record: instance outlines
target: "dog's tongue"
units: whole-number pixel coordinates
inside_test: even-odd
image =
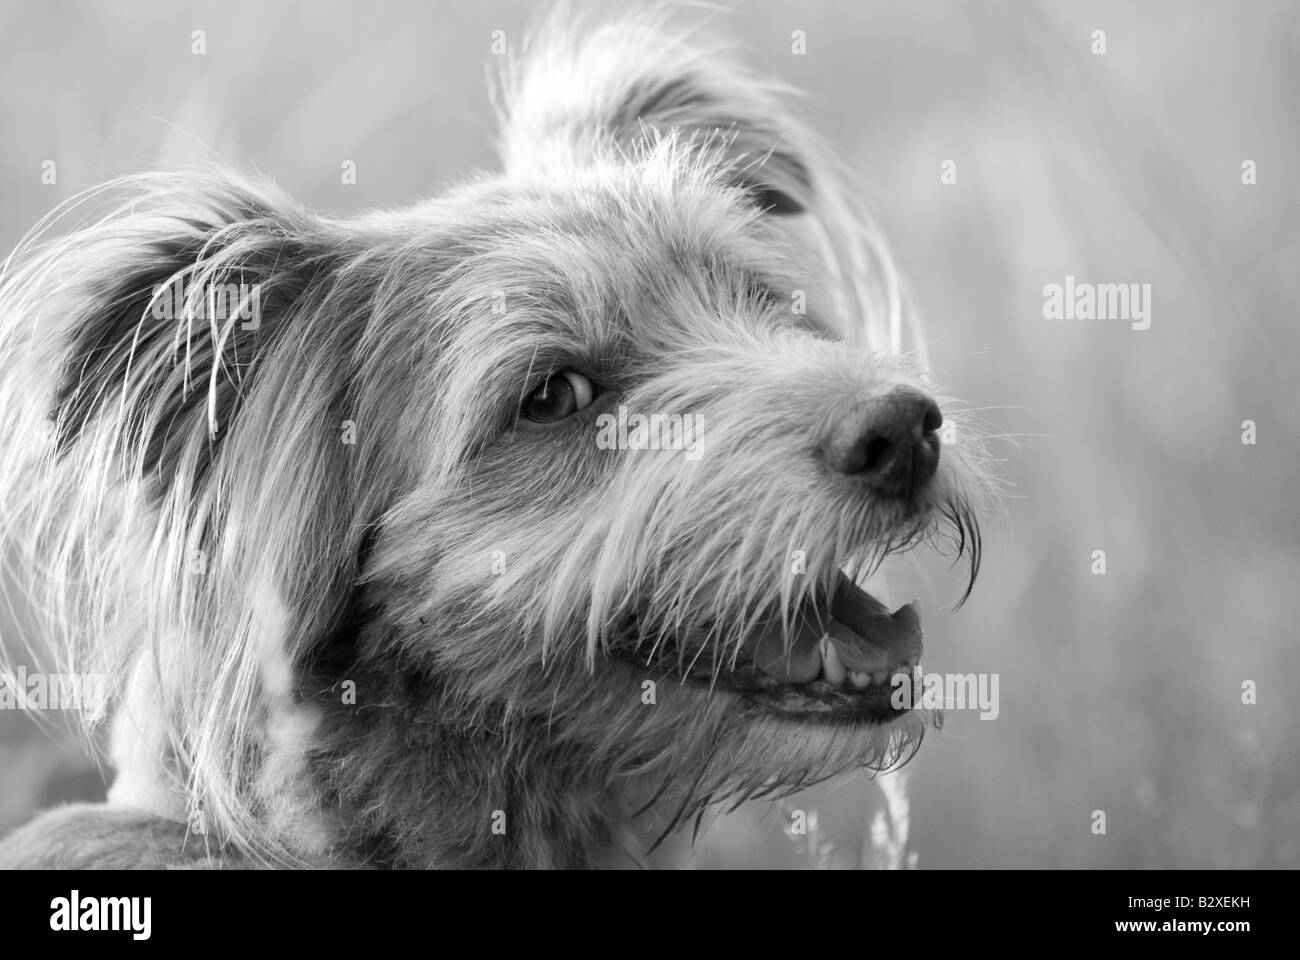
[[[891,614],[884,605],[846,578],[842,578],[831,607],[832,618],[827,626],[827,632],[841,660],[848,669],[860,672],[874,672],[916,662],[920,658],[923,647],[920,619],[914,602],[902,606]]]
[[[821,639],[828,638],[838,659],[848,670],[866,674],[888,671],[919,661],[923,646],[919,617],[914,604],[908,603],[891,614],[883,604],[842,575],[832,601],[829,619],[804,616],[793,627],[790,647],[786,648],[779,619],[762,631],[755,653],[756,664],[767,674],[785,683],[806,683],[816,679],[822,672]]]

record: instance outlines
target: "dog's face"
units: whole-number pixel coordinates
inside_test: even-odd
[[[398,677],[391,691],[362,690],[336,741],[380,757],[356,731],[415,690],[435,703],[398,703],[448,732],[490,730],[489,774],[543,748],[570,776],[603,785],[634,774],[681,791],[678,816],[711,797],[789,790],[852,766],[889,764],[918,739],[925,722],[890,699],[922,652],[917,611],[890,611],[852,582],[889,555],[946,532],[977,567],[979,538],[971,505],[987,483],[966,438],[940,445],[941,414],[919,359],[901,356],[903,296],[886,254],[825,153],[768,85],[673,37],[633,26],[539,46],[509,81],[503,172],[404,211],[331,221],[304,213],[273,191],[227,179],[145,179],[141,196],[82,232],[22,255],[0,289],[6,356],[38,374],[5,383],[5,409],[23,410],[36,457],[0,473],[45,565],[71,660],[115,677],[133,723],[160,741],[136,753],[167,757],[226,833],[246,841],[259,831],[246,784],[264,782],[266,716],[331,697],[349,676]],[[237,281],[257,289],[258,317],[204,315],[212,290]],[[418,765],[400,740],[383,762]]]
[[[897,674],[906,685],[922,651],[918,613],[909,606],[892,614],[841,571],[862,571],[946,527],[977,560],[978,541],[961,454],[942,454],[938,433],[943,418],[915,363],[829,336],[832,305],[798,201],[781,203],[736,183],[732,164],[672,141],[614,160],[607,154],[588,167],[484,184],[450,200],[464,257],[438,269],[436,375],[414,407],[429,436],[415,448],[447,443],[408,497],[386,519],[367,571],[409,656],[424,663],[469,724],[491,703],[508,716],[543,718],[551,742],[572,744],[597,771],[649,771],[708,795],[798,786],[853,766],[890,763],[918,739],[925,720],[891,703]],[[643,436],[615,428],[644,416]]]

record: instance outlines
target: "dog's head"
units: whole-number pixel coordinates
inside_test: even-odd
[[[639,773],[680,790],[679,815],[710,798],[787,790],[854,766],[890,764],[918,738],[924,721],[890,699],[922,651],[917,610],[890,611],[854,583],[887,555],[947,533],[977,568],[979,536],[972,505],[987,487],[977,450],[939,440],[942,422],[898,280],[876,235],[821,144],[792,116],[779,91],[684,37],[637,23],[539,43],[506,71],[502,171],[412,208],[337,222],[301,212],[272,190],[228,178],[144,178],[129,204],[78,234],[22,253],[5,279],[6,358],[38,373],[4,388],[27,411],[43,482],[8,474],[45,569],[54,568],[57,609],[75,655],[121,679],[158,719],[174,767],[228,832],[247,835],[257,814],[243,799],[279,742],[263,730],[277,709],[336,694],[350,676],[411,675],[445,730],[492,729],[504,768],[535,751],[539,734],[576,775],[602,783]],[[354,693],[357,714],[393,707],[391,687]]]

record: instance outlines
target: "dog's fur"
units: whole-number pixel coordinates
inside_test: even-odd
[[[666,649],[725,673],[759,620],[827,595],[845,562],[865,575],[885,555],[947,530],[976,550],[973,509],[988,487],[982,456],[967,436],[944,449],[937,476],[913,505],[879,498],[819,462],[816,441],[852,406],[899,383],[930,388],[919,331],[884,246],[825,147],[793,116],[785,92],[730,63],[720,47],[649,17],[581,30],[552,22],[505,70],[501,112],[503,169],[412,207],[341,220],[307,213],[268,184],[222,173],[130,177],[76,199],[23,243],[0,277],[0,405],[9,428],[0,493],[61,670],[111,678],[114,782],[108,804],[49,812],[0,846],[0,863],[45,866],[191,865],[586,866],[630,862],[632,817],[641,807],[661,834],[717,801],[779,795],[848,769],[892,765],[915,748],[927,721],[918,711],[886,725],[799,723],[757,710],[736,692],[678,683],[614,653]],[[610,406],[699,415],[707,426],[705,455],[597,449],[592,417]],[[549,428],[520,418],[520,404],[549,373],[582,370],[604,389],[595,405]],[[211,284],[259,284],[261,327],[197,316]],[[188,315],[154,319],[155,291],[180,282],[189,293]],[[112,209],[53,239],[68,214],[122,196]],[[789,557],[805,551],[806,573],[792,576]],[[659,679],[653,705],[642,701],[646,678]]]

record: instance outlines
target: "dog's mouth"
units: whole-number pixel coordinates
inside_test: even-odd
[[[828,606],[809,605],[799,611],[787,628],[780,615],[759,626],[737,655],[722,665],[704,653],[684,666],[683,679],[687,684],[734,692],[759,709],[793,719],[887,723],[910,711],[911,687],[923,648],[920,620],[914,602],[893,611],[842,574]],[[653,660],[663,663],[672,652],[661,649]],[[645,666],[645,656],[631,654]]]

